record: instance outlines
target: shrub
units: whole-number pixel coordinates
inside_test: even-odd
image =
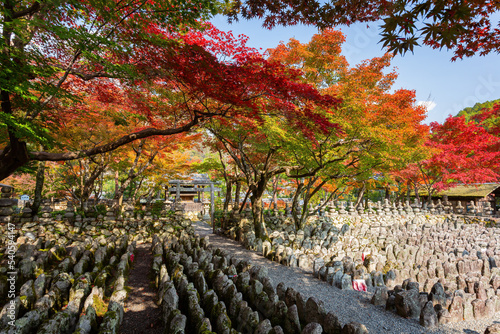
[[[163,211],[164,203],[159,201],[158,202],[154,202],[151,206],[151,211],[152,215],[159,217],[161,214],[162,209]]]
[[[53,211],[50,213],[53,219],[55,219],[57,215],[60,215],[64,217],[64,216],[66,212],[65,210],[55,210],[57,211]]]

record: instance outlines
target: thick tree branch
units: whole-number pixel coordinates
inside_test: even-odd
[[[17,12],[13,12],[11,16],[13,18],[11,19],[16,19],[22,17],[31,15],[41,10],[43,7],[38,0],[35,3],[30,6],[30,7],[23,10],[21,10]]]
[[[66,161],[108,152],[116,149],[119,147],[137,140],[153,136],[163,136],[172,135],[189,131],[194,126],[199,123],[199,117],[195,115],[193,119],[188,123],[180,127],[172,129],[161,129],[149,128],[130,134],[124,136],[110,143],[85,150],[74,152],[57,153],[43,152],[30,152],[29,155],[31,160],[46,161]]]
[[[68,72],[68,74],[74,75],[80,78],[85,81],[89,81],[96,78],[123,78],[126,76],[122,76],[101,71],[89,73],[85,73],[81,71],[79,71],[75,69],[69,69],[63,65],[57,64],[52,67],[58,68],[64,70]]]

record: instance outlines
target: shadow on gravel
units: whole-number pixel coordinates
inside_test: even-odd
[[[208,236],[209,243],[216,247],[224,249],[229,252],[230,256],[235,256],[240,259],[250,259],[254,265],[266,266],[275,287],[279,282],[283,282],[286,287],[291,287],[306,297],[314,296],[324,302],[327,311],[331,310],[336,314],[342,324],[355,321],[368,325],[370,334],[421,334],[425,333],[442,334],[456,334],[463,333],[462,331],[448,328],[444,329],[440,327],[427,330],[420,326],[418,320],[412,319],[404,319],[393,313],[385,311],[384,307],[373,306],[370,302],[372,293],[341,290],[332,286],[326,282],[313,277],[312,268],[309,270],[293,267],[284,266],[276,262],[270,261],[257,252],[245,249],[240,243],[219,235],[212,234],[212,226],[200,221],[192,223],[197,233],[202,237]],[[470,330],[466,334],[481,334]]]

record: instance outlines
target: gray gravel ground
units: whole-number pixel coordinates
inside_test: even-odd
[[[197,222],[193,224],[197,233],[202,237],[207,236],[210,244],[218,248],[228,251],[231,255],[241,259],[251,260],[254,265],[266,266],[275,287],[281,282],[308,297],[314,296],[323,301],[327,311],[331,311],[336,314],[342,325],[354,321],[364,324],[368,329],[370,333],[395,333],[399,334],[428,333],[452,333],[483,334],[487,326],[496,323],[500,323],[500,315],[498,312],[495,318],[478,321],[465,321],[448,325],[443,325],[433,330],[428,330],[418,324],[418,320],[406,319],[386,310],[381,306],[375,306],[370,303],[371,292],[344,291],[332,286],[321,280],[313,277],[312,270],[306,270],[284,266],[265,258],[256,252],[245,249],[239,243],[224,237],[212,234],[211,226],[201,222]]]

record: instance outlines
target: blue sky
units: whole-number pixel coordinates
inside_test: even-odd
[[[403,56],[397,55],[392,63],[400,75],[392,89],[402,88],[415,90],[417,99],[421,103],[427,103],[428,109],[428,116],[425,122],[437,121],[442,123],[449,114],[454,115],[463,108],[472,106],[476,103],[500,98],[500,55],[493,53],[483,57],[477,56],[451,62],[453,53],[443,50],[435,50],[424,46],[416,48],[413,54],[409,52]],[[242,34],[249,36],[248,46],[265,49],[276,47],[280,41],[287,42],[290,38],[294,38],[304,43],[308,42],[317,29],[310,26],[278,27],[272,30],[262,29],[260,20],[243,21],[229,25],[226,18],[219,16],[210,21],[218,28],[225,31],[231,30],[235,36]],[[343,46],[343,53],[352,67],[363,60],[383,55],[384,51],[379,43],[380,38],[377,25],[373,22],[368,29],[366,24],[359,24],[348,27],[339,28],[346,36],[346,41]],[[499,22],[500,15],[495,15],[493,22]]]

